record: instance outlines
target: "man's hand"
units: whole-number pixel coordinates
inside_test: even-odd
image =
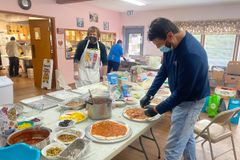
[[[146,108],[147,108],[144,112],[145,115],[149,117],[153,117],[157,115],[158,114],[155,108],[155,106],[151,105],[147,105]]]
[[[148,105],[150,104],[151,96],[147,95],[146,95],[140,100],[140,104],[142,108],[144,108]]]

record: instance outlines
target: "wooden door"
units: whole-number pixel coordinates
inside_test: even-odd
[[[32,48],[32,61],[34,73],[34,82],[36,87],[41,87],[42,68],[43,64],[43,60],[46,58],[51,59],[49,58],[53,58],[51,52],[50,30],[49,20],[47,19],[43,20],[29,20],[30,31],[30,35]]]

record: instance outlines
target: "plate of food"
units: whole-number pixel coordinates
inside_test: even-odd
[[[117,100],[113,102],[112,105],[114,107],[125,107],[126,106],[126,102],[123,100]]]
[[[62,107],[66,109],[70,109],[75,110],[80,109],[85,107],[86,105],[85,101],[79,98],[75,98],[67,100],[61,104]]]
[[[134,121],[140,122],[144,122],[153,121],[159,118],[160,116],[160,114],[157,114],[157,115],[153,117],[149,117],[144,114],[145,109],[138,107],[127,107],[129,108],[125,108],[123,111],[123,116],[128,119]]]
[[[133,105],[138,104],[139,100],[135,99],[137,98],[131,97],[127,97],[126,96],[125,101],[128,105]]]
[[[66,129],[74,127],[75,121],[71,120],[60,120],[62,121],[58,121],[57,124],[57,128],[60,129]]]
[[[75,141],[78,137],[78,135],[72,132],[66,131],[61,131],[63,132],[58,132],[55,137],[54,140],[59,143],[65,144],[66,145],[70,144]]]
[[[78,111],[69,111],[67,112],[66,112],[58,118],[60,119],[58,120],[72,120],[76,123],[78,123],[84,121],[87,117],[87,115],[82,112]]]
[[[58,157],[62,151],[66,149],[66,146],[65,145],[60,143],[55,142],[53,143],[52,143],[44,147],[41,151],[42,155],[46,158],[48,159],[57,160],[58,158]]]
[[[18,122],[17,125],[17,129],[20,130],[26,129],[34,126],[34,122],[30,121],[20,121],[22,122]]]
[[[110,120],[100,120],[102,121],[98,121],[87,127],[85,133],[86,131],[86,136],[90,139],[95,142],[104,143],[114,143],[122,141],[130,137],[132,133],[131,129],[130,128],[126,123],[118,121]]]

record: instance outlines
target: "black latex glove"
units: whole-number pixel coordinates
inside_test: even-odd
[[[150,104],[150,100],[152,99],[151,96],[147,95],[145,95],[140,101],[140,105],[143,109],[144,108],[148,105]]]
[[[152,105],[147,105],[146,108],[147,108],[144,112],[145,115],[149,117],[153,117],[157,115],[158,113],[154,111],[153,107],[155,106]]]

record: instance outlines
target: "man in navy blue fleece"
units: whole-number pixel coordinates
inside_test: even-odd
[[[186,160],[196,160],[196,155],[195,150],[194,125],[199,115],[205,99],[210,93],[208,77],[208,64],[207,55],[204,49],[196,39],[189,33],[181,30],[173,23],[169,20],[164,18],[158,18],[152,21],[148,33],[148,39],[153,42],[153,44],[163,52],[163,63],[159,71],[146,95],[141,99],[140,103],[143,108],[148,108],[144,113],[148,116],[154,116],[157,114],[162,114],[168,111],[172,111],[170,132],[168,138],[165,150],[165,160],[180,160],[183,155]],[[171,95],[166,100],[155,106],[149,105],[151,100],[167,78],[168,79]]]

